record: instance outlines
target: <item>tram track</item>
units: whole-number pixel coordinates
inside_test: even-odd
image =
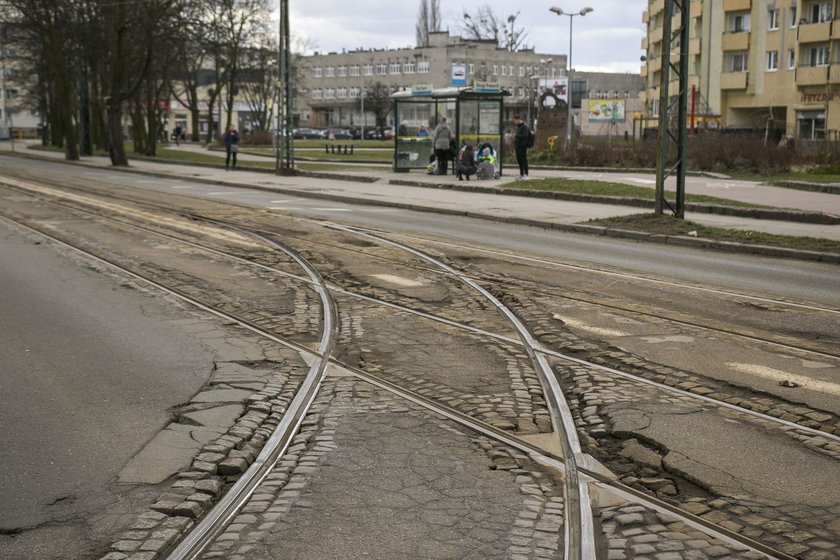
[[[328,362],[373,385],[377,386],[476,432],[523,451],[545,466],[568,473],[569,460],[517,436],[443,405],[431,398],[408,391],[393,383],[328,357],[333,337],[324,336],[317,352],[294,342],[282,339],[239,316],[218,310],[189,296],[108,260],[30,225],[15,221],[19,225],[45,236],[90,258],[176,297],[204,311],[238,324],[258,335],[317,359],[311,368],[306,390],[301,390],[289,408],[290,419],[282,423],[248,471],[205,518],[181,540],[179,544],[167,557],[172,560],[198,558],[207,545],[231,520],[286,448],[300,422]],[[581,476],[579,484],[596,486],[601,490],[646,506],[663,514],[671,515],[715,539],[781,560],[793,560],[792,556],[679,509],[673,505],[640,492],[592,468],[575,466]],[[593,548],[581,556],[569,555],[576,553],[574,548],[563,557],[568,558],[595,558]],[[332,324],[328,319],[329,313],[325,312],[325,323]],[[326,283],[316,282],[323,287],[326,295]]]
[[[540,345],[536,348],[542,354],[558,358],[652,387],[662,391],[687,397],[751,416],[760,420],[774,423],[782,427],[798,430],[807,435],[824,437],[831,441],[840,442],[840,435],[793,422],[765,413],[729,403],[721,399],[713,398],[627,372],[615,367],[573,356],[569,354]],[[375,304],[387,306],[400,311],[420,316],[458,328],[510,343],[521,344],[517,339],[497,333],[478,328],[419,310],[361,294],[343,288],[334,284],[328,284],[328,289],[334,292],[362,299]],[[205,244],[193,242],[109,216],[98,215],[98,217],[110,220],[177,242],[226,258],[233,258],[246,265],[258,267],[270,272],[283,275],[303,283],[312,282],[307,279],[259,262],[255,259],[248,259],[212,248]],[[204,217],[191,214],[186,214],[192,219],[197,219],[241,229],[250,229],[257,235],[272,235],[271,231],[261,228],[256,228],[238,221],[209,220]],[[343,228],[345,232],[351,232],[356,235],[377,237],[363,228]],[[717,333],[732,334],[728,331],[693,325],[689,325]],[[804,348],[784,346],[788,349],[805,353],[811,352]],[[341,227],[325,222],[319,222],[322,226],[342,229]],[[824,357],[840,359],[840,356],[820,354]],[[662,319],[668,319],[660,316],[650,315]],[[80,212],[85,209],[74,208]],[[474,285],[476,280],[469,279]]]
[[[538,345],[534,349],[539,352],[561,358],[573,358],[573,357],[554,352],[548,349],[542,348]],[[367,301],[374,302],[381,304],[386,304],[390,306],[394,306],[394,303],[378,301],[374,298],[367,296],[362,296],[351,292],[347,290],[342,291],[347,295],[354,295],[354,297],[362,297],[367,298]],[[585,360],[577,362],[588,367],[598,367],[598,365],[591,362],[587,362]],[[242,259],[243,264],[247,264],[259,266],[266,266],[244,259]],[[458,323],[450,321],[449,323],[453,326],[458,326],[464,328],[469,328],[473,329],[475,328],[467,325],[458,325]],[[299,281],[311,284],[312,280],[308,280],[302,277],[296,277]],[[692,393],[687,392],[683,395],[692,398],[696,398],[699,396]],[[341,288],[334,286],[328,286],[329,290],[334,291]],[[421,313],[418,311],[405,308],[406,312]],[[777,555],[772,557],[785,558],[790,558],[790,556],[781,555]],[[582,473],[587,476],[590,474],[584,470]],[[489,335],[493,335],[494,333],[485,332]],[[349,367],[345,363],[342,367]],[[173,237],[173,241],[177,241],[177,239]],[[200,248],[200,246],[196,244],[196,248]],[[221,252],[218,256],[224,256]],[[428,318],[433,316],[427,314]],[[550,457],[550,453],[545,456]],[[774,418],[770,417],[768,418],[772,420]],[[230,258],[229,254],[226,258]],[[274,272],[278,272],[275,268]],[[293,275],[288,276],[293,278]],[[713,399],[708,399],[713,402]],[[235,258],[241,258],[240,256]],[[481,332],[480,330],[475,332]],[[494,336],[500,336],[499,334]],[[508,339],[509,342],[512,339]],[[620,374],[622,372],[616,372]],[[793,425],[788,427],[794,427]],[[392,307],[396,309],[397,307]],[[445,319],[440,319],[445,321]]]

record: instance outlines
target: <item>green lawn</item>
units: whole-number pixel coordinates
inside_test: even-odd
[[[559,178],[546,178],[542,179],[534,179],[503,184],[502,188],[533,190],[540,190],[590,195],[626,197],[637,198],[647,200],[655,200],[655,190],[651,188],[641,187],[619,183],[588,180],[578,180]],[[741,207],[754,207],[769,208],[767,207],[703,195],[686,194],[686,202],[690,202]]]

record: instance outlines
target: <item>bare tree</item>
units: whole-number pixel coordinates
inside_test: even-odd
[[[516,21],[520,12],[504,17],[497,16],[487,4],[479,7],[474,14],[464,13],[459,28],[465,39],[482,40],[494,40],[498,47],[511,51],[521,50],[527,48],[524,43],[528,32],[523,27],[517,27]]]
[[[14,24],[26,35],[38,62],[44,86],[40,88],[47,101],[49,127],[55,145],[64,147],[67,160],[79,160],[78,124],[77,119],[78,98],[71,69],[77,67],[78,49],[74,48],[79,28],[78,6],[76,2],[55,2],[51,0],[8,0],[3,13],[4,22]]]
[[[380,131],[387,126],[387,117],[390,111],[392,102],[390,97],[391,93],[390,89],[381,82],[377,82],[372,86],[368,87],[365,97],[365,107],[375,115],[375,125]]]
[[[278,47],[275,34],[262,34],[257,40],[258,42],[244,52],[243,66],[239,83],[239,93],[248,105],[254,119],[264,129],[269,127],[272,117],[271,102],[275,95],[275,87],[277,82],[278,60]]]
[[[431,0],[431,4],[428,0],[420,0],[420,4],[418,14],[418,18],[416,26],[416,46],[429,46],[429,33],[440,31],[441,26],[440,9],[440,0]]]

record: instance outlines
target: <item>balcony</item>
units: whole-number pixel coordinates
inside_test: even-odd
[[[662,41],[663,33],[663,28],[659,27],[650,31],[649,36],[649,40],[650,44],[655,44]]]
[[[746,11],[751,9],[751,0],[724,0],[723,5],[723,12],[736,11]]]
[[[840,83],[840,64],[835,64],[830,67],[829,72],[829,82],[836,84]]]
[[[806,66],[799,66],[796,70],[796,86],[798,87],[802,86],[825,85],[828,80],[828,66],[818,66],[814,67]]]
[[[648,11],[644,11],[642,17],[642,22],[646,24],[649,22],[649,13]]]
[[[648,73],[648,69],[646,65],[640,68],[640,76],[645,77],[646,77]]]
[[[641,43],[641,50],[647,50],[648,46],[648,39],[647,37],[643,37]]]
[[[701,37],[696,37],[698,38],[691,39],[689,43],[689,55],[697,55],[701,53]]]
[[[690,18],[702,17],[703,4],[702,2],[691,2],[690,7]]]
[[[723,90],[742,89],[746,89],[748,74],[747,72],[725,72],[720,74],[720,88]]]
[[[665,6],[664,4],[664,0],[654,0],[650,5],[650,13],[657,14],[663,11]]]
[[[722,37],[721,49],[724,51],[744,51],[749,49],[750,37],[750,32],[741,32],[739,33],[725,33]]]
[[[799,43],[826,42],[831,38],[831,22],[824,22],[822,23],[805,23],[799,25],[798,34],[798,39]]]
[[[835,20],[835,22],[832,27],[832,31],[831,36],[832,39],[840,39],[840,21]]]

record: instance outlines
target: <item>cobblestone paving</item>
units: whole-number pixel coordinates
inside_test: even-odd
[[[840,505],[822,507],[743,495],[718,496],[706,492],[681,478],[679,472],[670,472],[662,452],[633,440],[625,441],[620,454],[636,463],[636,467],[620,477],[623,483],[665,499],[689,512],[737,533],[771,546],[795,557],[810,560],[840,559]],[[698,406],[688,397],[658,393],[655,389],[641,387],[631,382],[596,373],[583,366],[566,366],[557,368],[571,387],[567,394],[573,401],[571,406],[583,440],[598,456],[597,449],[609,443],[613,436],[605,408],[619,404],[629,404],[654,397],[660,402],[681,406]],[[726,411],[722,415],[745,422],[755,422],[781,434],[791,433],[767,421],[756,420],[743,414]],[[705,552],[695,558],[718,557]],[[621,556],[617,552],[615,558],[638,558],[634,556]]]
[[[519,560],[562,557],[563,500],[561,487],[520,454],[485,439],[469,436],[433,415],[406,404],[359,381],[346,378],[328,380],[290,449],[240,514],[204,557],[234,560],[257,558],[410,558],[503,558]]]
[[[625,505],[621,507],[602,509],[600,514],[603,534],[608,545],[607,560],[764,560],[767,556],[730,543],[711,538],[701,532],[670,516],[650,510],[640,505]]]
[[[435,400],[500,428],[525,434],[551,431],[551,424],[541,386],[528,358],[519,347],[499,343],[486,337],[394,311],[356,303],[341,306],[340,359],[373,374],[389,379],[412,391]]]

